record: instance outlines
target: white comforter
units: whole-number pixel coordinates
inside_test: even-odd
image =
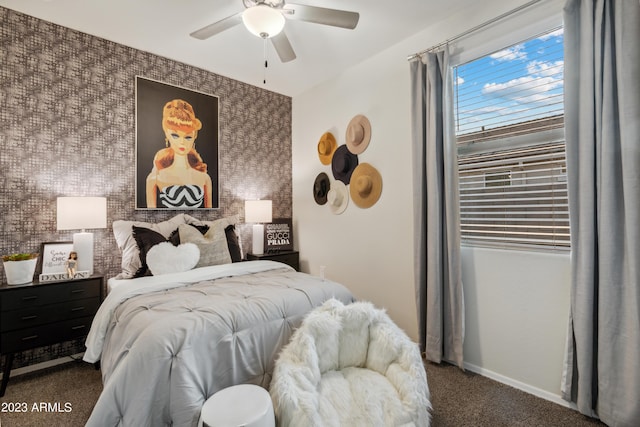
[[[104,389],[87,424],[91,426],[196,426],[201,407],[205,400],[218,390],[235,384],[252,383],[268,388],[275,359],[282,347],[308,311],[334,296],[346,303],[353,301],[351,293],[342,285],[298,272],[283,264],[269,261],[253,261],[197,269],[186,273],[131,279],[114,287],[99,309],[86,342],[87,348],[84,359],[89,362],[101,361]]]

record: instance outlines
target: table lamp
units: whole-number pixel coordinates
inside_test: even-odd
[[[59,197],[57,200],[57,230],[83,230],[73,235],[73,247],[78,256],[78,271],[88,271],[90,275],[94,273],[93,264],[93,254],[94,250],[93,233],[84,231],[87,229],[107,228],[107,210],[105,197]]]
[[[247,200],[245,203],[245,223],[253,223],[253,236],[252,253],[258,255],[263,254],[264,250],[264,224],[272,221],[272,200]]]

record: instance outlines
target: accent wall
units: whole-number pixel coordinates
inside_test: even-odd
[[[110,226],[118,218],[158,223],[182,212],[207,220],[238,214],[243,218],[245,199],[273,199],[273,217],[292,217],[291,147],[291,98],[190,66],[50,23],[0,7],[0,182],[0,255],[15,252],[39,251],[41,242],[71,240],[73,232],[56,231],[56,198],[60,196],[107,196],[108,229],[93,230],[95,242],[95,269],[110,278],[119,272],[120,258]],[[161,211],[135,210],[135,79],[136,75],[219,97],[219,210]],[[60,346],[16,355],[14,368],[56,357]],[[250,242],[250,227],[240,225],[245,249]],[[158,141],[158,148],[164,147],[164,141]]]

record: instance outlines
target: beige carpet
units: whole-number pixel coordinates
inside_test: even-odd
[[[0,419],[2,427],[37,427],[41,426],[58,427],[79,427],[84,426],[102,389],[101,373],[90,364],[80,361],[74,361],[69,363],[38,371],[10,378],[4,397],[0,398],[1,406]],[[10,409],[14,412],[5,412]],[[21,411],[26,409],[26,412],[16,412]]]
[[[598,421],[587,417],[571,409],[537,397],[468,371],[464,372],[454,366],[445,364],[441,365],[426,363],[428,379],[431,395],[431,401],[434,409],[432,413],[432,427],[459,427],[463,426],[484,427],[509,427],[513,426],[532,427],[597,427],[606,425]]]
[[[427,363],[427,372],[433,406],[432,427],[504,427],[510,426],[537,427],[597,427],[605,425],[563,406],[552,403],[475,374],[461,371],[453,366]],[[26,412],[0,412],[1,427],[49,426],[74,427],[83,427],[102,389],[100,372],[94,369],[92,365],[77,361],[44,370],[11,378],[5,395],[0,401],[4,410],[8,409],[10,404],[26,404]]]

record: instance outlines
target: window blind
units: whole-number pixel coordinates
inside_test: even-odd
[[[472,243],[484,243],[522,245],[540,245],[561,248],[570,246],[569,221],[564,140],[545,144],[486,153],[460,155],[459,159],[461,231],[464,241]]]
[[[568,249],[570,242],[564,135],[562,29],[557,29],[455,68],[456,133],[458,152],[461,228],[462,242],[474,245],[509,247],[521,246],[548,249]]]

